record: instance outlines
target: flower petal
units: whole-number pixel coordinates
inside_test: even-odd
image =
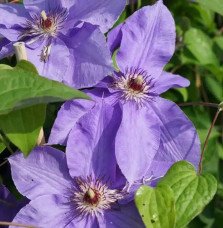
[[[70,132],[78,120],[85,114],[94,106],[94,102],[86,100],[76,100],[72,101],[67,101],[61,108],[58,113],[57,117],[51,130],[51,133],[48,142],[48,144],[55,144],[66,145],[68,136]]]
[[[9,192],[7,188],[0,184],[0,221],[2,221],[11,222],[12,220],[20,209],[28,203],[27,200],[23,199],[19,201],[16,200],[13,195]]]
[[[26,22],[26,18],[30,16],[22,4],[15,4],[9,3],[11,4],[0,4],[0,16],[1,14],[0,21],[0,28],[5,27],[3,28],[11,29],[9,28],[14,28],[19,25],[20,26],[24,23]]]
[[[44,48],[47,44],[48,43],[44,42],[38,47],[36,49],[28,48],[27,49],[28,60],[30,61],[37,67],[39,74],[50,79],[55,80],[61,82],[64,78],[68,77],[67,72],[70,63],[70,55],[69,51],[67,47],[61,39],[54,39],[52,43],[52,45],[50,49],[50,54],[48,60],[45,61],[47,62],[41,61],[41,54]]]
[[[88,22],[95,25],[99,25],[100,28],[103,33],[107,32],[109,28],[111,28],[120,15],[123,10],[124,10],[126,2],[126,0],[120,0],[116,3],[110,0],[76,0],[76,4],[71,8],[72,12],[74,18],[81,21]]]
[[[121,43],[122,37],[122,28],[124,25],[123,23],[117,26],[108,33],[107,40],[111,53],[114,53],[119,47]]]
[[[70,64],[69,72],[66,74],[69,75],[62,80],[67,84],[72,86],[76,88],[83,88],[90,87],[95,85],[106,76],[113,71],[111,58],[109,50],[105,40],[104,36],[97,27],[87,23],[83,23],[85,24],[80,28],[73,29],[69,37],[67,37],[66,42],[67,46],[70,48],[71,56],[71,60],[72,64]],[[71,75],[71,77],[68,76]]]
[[[12,54],[13,54],[13,47],[11,42],[5,38],[0,38],[0,59],[4,58]]]
[[[161,142],[160,140],[161,145],[159,150],[155,157],[155,160],[160,161],[172,162],[173,163],[182,160],[186,160],[192,163],[196,167],[198,167],[200,156],[200,142],[195,128],[191,121],[189,120],[176,104],[170,101],[166,100],[162,98],[157,98],[155,102],[151,105],[156,114],[159,119],[161,130]]]
[[[131,184],[137,180],[142,179],[152,162],[155,155],[158,149],[160,140],[160,131],[158,122],[153,112],[146,107],[142,107],[138,108],[132,102],[128,102],[123,105],[123,115],[121,124],[118,130],[115,142],[115,150],[116,154],[117,162],[122,172],[130,183]]]
[[[119,50],[117,54],[117,63],[123,73],[127,67],[140,68],[146,71],[153,78],[159,77],[161,73],[164,66],[169,60],[172,56],[175,48],[175,27],[173,18],[171,14],[161,0],[159,0],[157,3],[151,6],[147,6],[141,9],[136,12],[125,21],[122,30],[122,38]]]
[[[30,199],[33,199],[39,196],[50,194],[60,194],[64,193],[72,186],[72,182],[67,166],[64,153],[60,151],[53,148],[47,147],[36,147],[27,158],[23,157],[22,153],[18,153],[10,157],[9,160],[11,167],[12,177],[15,184],[20,193]]]
[[[68,166],[72,177],[78,176],[82,176],[86,177],[91,175],[97,178],[100,177],[105,177],[114,180],[116,171],[116,162],[114,150],[114,140],[116,132],[121,120],[120,110],[119,106],[112,107],[108,105],[102,101],[96,105],[90,112],[83,116],[80,120],[75,126],[69,136],[67,144],[67,151],[66,149]]]
[[[156,80],[154,87],[154,91],[153,92],[157,93],[155,94],[160,94],[165,92],[171,88],[177,88],[188,87],[190,85],[190,81],[185,78],[181,77],[180,75],[176,75],[171,73],[163,72],[159,78],[157,78],[157,82]]]
[[[57,8],[62,6],[61,1],[61,0],[30,0],[23,0],[23,3],[26,9],[30,11],[36,12],[37,13],[41,13],[44,9],[47,12],[57,9]]]
[[[10,3],[12,4],[0,4],[0,16],[1,14],[0,21],[0,35],[6,38],[11,41],[18,41],[18,38],[23,25],[26,21],[26,19],[30,18],[29,14],[26,11],[23,5],[19,4],[14,4]]]
[[[57,195],[51,195],[41,196],[33,200],[25,207],[21,209],[14,219],[12,223],[23,224],[38,227],[51,227],[49,228],[58,227],[85,227],[84,225],[87,224],[86,228],[87,227],[90,228],[90,225],[95,221],[86,221],[86,219],[83,219],[79,222],[77,218],[77,213],[74,208],[73,208],[69,198],[61,194]],[[15,228],[14,226],[10,226],[10,228]]]
[[[144,225],[136,208],[133,202],[125,205],[120,205],[117,209],[106,211],[104,214],[104,219],[100,219],[99,222],[99,223],[104,225],[104,227],[109,228],[117,228],[115,227],[126,228],[132,227],[137,228],[142,228],[145,226]]]

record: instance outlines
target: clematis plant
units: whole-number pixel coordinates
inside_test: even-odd
[[[27,224],[39,227],[127,227],[131,226],[138,227],[144,227],[141,219],[133,202],[122,204],[118,202],[124,198],[126,193],[122,190],[125,184],[125,180],[119,172],[112,173],[111,169],[116,170],[115,158],[110,155],[108,150],[101,153],[100,148],[97,150],[90,150],[91,145],[89,144],[88,150],[84,150],[79,154],[80,150],[76,151],[77,156],[82,156],[86,158],[83,160],[78,160],[73,164],[67,160],[63,152],[50,147],[38,147],[32,151],[29,157],[25,159],[21,153],[17,153],[9,158],[13,180],[18,190],[24,195],[31,200],[29,204],[20,210],[14,219],[12,223]],[[96,161],[95,157],[100,158],[104,163]],[[106,169],[109,165],[110,169]]]
[[[28,58],[37,68],[40,74],[51,79],[66,83],[77,88],[92,86],[101,80],[107,74],[111,71],[111,61],[110,54],[103,35],[100,31],[105,32],[110,28],[120,15],[125,6],[125,0],[120,0],[118,4],[114,4],[114,1],[94,0],[91,1],[85,0],[72,1],[60,0],[53,1],[49,0],[23,0],[24,5],[16,4],[0,4],[0,34],[3,38],[0,39],[0,58],[3,58],[13,53],[13,42],[22,41],[26,43]]]
[[[181,76],[162,71],[164,67],[173,54],[175,47],[175,28],[174,21],[171,14],[161,0],[154,5],[145,7],[137,11],[124,22],[114,29],[108,35],[108,42],[112,53],[116,55],[116,61],[119,69],[105,79],[92,90],[85,91],[98,103],[103,98],[104,102],[110,104],[116,111],[114,118],[120,117],[120,122],[117,128],[114,130],[112,135],[115,139],[114,144],[117,162],[121,170],[131,185],[136,181],[145,179],[156,161],[160,161],[156,165],[163,169],[162,174],[175,162],[181,160],[188,160],[197,167],[200,155],[200,143],[195,129],[193,125],[176,104],[160,97],[161,94],[171,88],[177,88],[189,86],[189,81]],[[50,136],[49,143],[54,144],[66,144],[66,140],[72,129],[76,128],[81,116],[89,116],[80,122],[83,129],[94,120],[94,115],[87,115],[96,107],[92,103],[74,102],[65,103],[59,112]]]

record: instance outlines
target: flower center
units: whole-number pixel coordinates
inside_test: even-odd
[[[42,21],[42,25],[44,29],[48,29],[51,28],[52,24],[52,20],[50,18],[46,18],[48,19]]]
[[[117,78],[114,84],[114,88],[122,92],[122,98],[126,101],[130,100],[135,102],[139,104],[143,104],[141,103],[144,102],[148,99],[150,94],[149,95],[150,90],[153,86],[152,82],[152,78],[148,80],[149,77],[145,71],[139,70],[129,69],[131,70],[127,70],[127,72],[121,76]]]
[[[41,14],[40,25],[45,33],[47,33],[52,36],[56,35],[57,30],[57,26],[56,21],[54,21],[52,17],[47,17],[47,15],[45,11],[42,11]]]
[[[85,194],[83,200],[87,203],[93,205],[97,205],[100,199],[100,194],[97,190],[90,188],[89,188],[87,192]]]
[[[111,209],[112,207],[118,200],[123,198],[123,194],[118,190],[114,189],[109,189],[109,187],[100,180],[95,180],[91,177],[90,177],[86,179],[81,178],[77,178],[76,181],[77,185],[77,189],[74,194],[71,200],[74,204],[77,211],[81,214],[87,215],[96,216],[100,214],[103,214],[104,210]]]
[[[63,28],[68,15],[68,13],[67,9],[59,8],[58,9],[51,11],[50,10],[47,14],[44,10],[39,14],[33,14],[31,19],[26,21],[26,22],[22,27],[24,28],[21,33],[18,39],[25,42],[29,45],[34,43],[37,42],[43,42],[46,44],[42,49],[40,55],[40,61],[46,62],[49,58],[51,49],[51,44],[53,39],[57,37],[58,32]]]
[[[139,76],[136,76],[136,78],[130,78],[128,82],[128,86],[130,90],[131,89],[134,91],[138,92],[142,92],[143,90],[143,82],[144,84],[143,77],[141,75],[137,75]]]

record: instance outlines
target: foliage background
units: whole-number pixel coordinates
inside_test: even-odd
[[[198,131],[203,146],[208,131],[217,109],[213,107],[206,107],[199,105],[182,106],[183,103],[194,102],[202,102],[219,104],[223,99],[223,26],[223,0],[163,0],[172,13],[176,23],[177,35],[176,52],[172,59],[166,68],[167,71],[184,76],[191,81],[190,87],[185,89],[177,89],[169,91],[162,96],[179,104],[183,110],[193,122]],[[223,137],[223,116],[221,113],[213,130],[205,153],[203,165],[203,172],[210,172],[218,179],[218,190],[216,195],[212,202],[205,208],[204,212],[194,219],[188,227],[192,228],[203,227],[208,228],[213,227],[218,228],[222,227],[223,221],[223,149],[222,145]],[[0,154],[0,162],[5,163],[0,166],[0,180],[12,190],[16,195],[17,193],[10,179],[9,166],[3,161],[10,155],[9,151],[5,150]],[[155,2],[154,0],[130,0],[130,4],[123,13],[117,24],[121,22],[139,8]],[[46,136],[49,135],[50,129],[60,105],[59,103],[48,104],[44,128]],[[0,63],[5,63],[11,65],[15,65],[15,58],[1,60]]]

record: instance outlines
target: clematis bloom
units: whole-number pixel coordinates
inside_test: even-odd
[[[123,204],[119,204],[119,200],[125,197],[125,192],[122,190],[125,184],[125,179],[120,175],[110,171],[116,167],[115,159],[110,156],[106,150],[103,154],[99,150],[90,150],[91,145],[89,144],[88,150],[76,151],[78,157],[83,156],[84,160],[78,160],[73,164],[66,161],[65,153],[50,147],[38,147],[33,150],[27,159],[21,153],[17,153],[9,158],[13,180],[18,190],[24,195],[31,200],[29,204],[20,210],[13,221],[14,223],[27,224],[38,227],[47,227],[51,228],[58,227],[84,227],[88,228],[107,227],[127,227],[131,226],[138,227],[144,227],[144,226],[133,202]],[[102,159],[103,163],[97,161],[95,157]],[[107,170],[108,166],[113,168]]]
[[[160,97],[161,94],[171,88],[177,88],[189,86],[189,81],[181,76],[168,73],[163,71],[164,66],[170,59],[174,52],[175,46],[175,27],[173,17],[161,0],[159,0],[155,5],[144,7],[136,12],[123,23],[111,31],[108,35],[108,42],[112,53],[116,53],[116,61],[119,69],[99,83],[93,90],[86,91],[96,103],[102,99],[116,110],[116,116],[120,116],[121,120],[117,130],[113,132],[116,156],[117,162],[121,170],[131,185],[136,181],[146,178],[148,173],[152,173],[152,167],[161,169],[163,175],[174,162],[181,160],[188,160],[197,167],[200,155],[200,142],[195,128],[191,122],[180,109],[176,104]],[[49,143],[60,144],[66,143],[67,138],[72,129],[76,128],[81,116],[88,115],[88,118],[80,122],[83,129],[94,117],[87,113],[92,112],[92,108],[79,109],[76,102],[65,103],[65,105],[60,110],[51,133]],[[75,106],[79,111],[74,112]]]
[[[51,79],[63,82],[77,88],[92,86],[101,80],[107,74],[111,71],[111,57],[102,32],[106,32],[118,18],[125,6],[125,0],[120,0],[118,4],[114,4],[114,1],[94,0],[73,0],[69,1],[63,0],[23,0],[24,5],[18,4],[0,4],[0,34],[3,38],[0,39],[0,58],[3,58],[13,53],[13,43],[19,41],[25,42],[27,48],[28,58],[37,68],[40,74]]]

